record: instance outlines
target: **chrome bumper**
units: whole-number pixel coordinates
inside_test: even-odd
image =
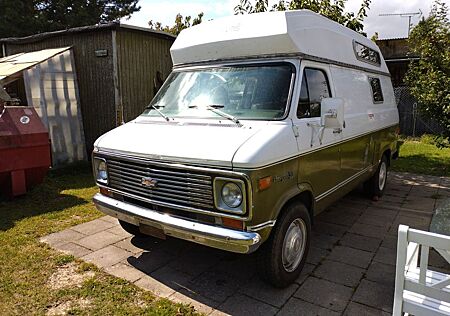
[[[261,238],[259,234],[255,232],[246,232],[195,222],[165,214],[156,211],[113,199],[98,193],[93,197],[93,202],[100,211],[106,214],[135,225],[144,224],[160,229],[167,235],[227,251],[239,253],[250,253],[255,251],[261,244]]]

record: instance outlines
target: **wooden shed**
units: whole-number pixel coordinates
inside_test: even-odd
[[[79,89],[79,94],[87,153],[88,158],[92,150],[94,141],[102,134],[122,123],[133,119],[140,114],[153,97],[155,83],[159,85],[158,81],[164,80],[173,68],[169,50],[176,37],[170,34],[149,29],[126,25],[116,22],[101,25],[82,27],[53,32],[43,33],[21,38],[6,38],[0,39],[0,57],[52,48],[70,47],[72,48]]]

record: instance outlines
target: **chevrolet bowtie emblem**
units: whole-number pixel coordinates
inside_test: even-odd
[[[156,187],[158,181],[150,177],[143,177],[141,180],[141,185],[148,188],[152,188]]]

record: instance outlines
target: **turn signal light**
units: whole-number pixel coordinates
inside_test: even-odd
[[[112,191],[106,188],[100,187],[100,193],[104,195],[109,196],[111,197],[112,195]]]
[[[259,179],[258,186],[260,191],[267,189],[271,186],[272,182],[272,178],[273,177],[270,176],[266,177]]]
[[[223,226],[230,227],[228,228],[233,228],[241,230],[243,229],[243,222],[239,220],[228,218],[222,217],[222,222]]]

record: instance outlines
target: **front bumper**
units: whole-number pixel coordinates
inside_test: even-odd
[[[120,201],[114,199],[98,193],[94,196],[93,201],[97,208],[104,213],[124,221],[135,225],[144,224],[160,229],[167,235],[227,251],[239,253],[250,253],[255,251],[261,244],[261,237],[258,233],[241,231],[200,223],[176,217],[145,208]]]

